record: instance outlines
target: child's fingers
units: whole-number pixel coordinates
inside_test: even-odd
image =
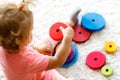
[[[72,27],[76,24],[74,22],[70,20],[71,21],[66,22],[66,25]]]
[[[60,25],[60,29],[63,33],[64,30],[65,29],[61,26]]]

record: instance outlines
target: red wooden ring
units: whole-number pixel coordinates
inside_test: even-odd
[[[61,22],[56,22],[56,23],[52,25],[50,29],[49,34],[51,38],[57,41],[61,41],[63,37],[62,31],[58,28],[62,27],[65,28],[68,26]]]
[[[86,64],[92,69],[99,69],[104,66],[104,65],[106,62],[106,58],[104,54],[98,51],[94,51],[89,54],[88,55],[86,59]]]
[[[80,25],[77,25],[73,27],[75,33],[74,34],[73,41],[78,42],[76,43],[81,43],[86,41],[90,38],[91,34],[90,32],[85,29]]]

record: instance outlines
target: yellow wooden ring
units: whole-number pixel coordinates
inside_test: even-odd
[[[107,41],[105,44],[104,49],[107,53],[111,53],[112,54],[116,52],[117,50],[117,46],[115,42],[111,41]]]

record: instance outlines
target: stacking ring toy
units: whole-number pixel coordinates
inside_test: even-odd
[[[81,24],[83,27],[84,28],[88,30],[93,32],[96,31],[102,30],[105,26],[105,20],[104,19],[100,14],[92,12],[90,12],[82,16],[81,23]]]
[[[67,68],[73,65],[77,62],[78,58],[78,54],[79,54],[77,47],[75,44],[72,44],[72,48],[74,52],[75,50],[75,55],[73,59],[69,62],[67,63],[66,61],[65,64],[60,67],[63,68]]]
[[[106,58],[104,54],[98,51],[94,51],[89,54],[88,55],[86,59],[86,63],[88,67],[90,67],[92,69],[100,69],[103,65],[104,67],[104,65],[106,62]]]
[[[91,34],[90,32],[83,28],[82,27],[81,25],[75,25],[77,26],[73,26],[75,27],[73,28],[75,33],[74,34],[73,41],[78,42],[76,43],[81,43],[86,41],[90,38]]]
[[[113,41],[109,41],[105,43],[104,50],[107,52],[112,54],[116,52],[117,50],[117,46]]]
[[[58,23],[53,24],[50,29],[49,34],[51,38],[57,41],[61,41],[63,37],[62,31],[58,28],[62,27],[65,28],[67,27],[64,23],[60,22],[56,22]]]
[[[70,54],[63,65],[62,64],[61,68],[67,68],[71,66],[76,63],[76,62],[78,59],[78,51],[77,47],[73,42],[71,45],[71,53]],[[61,43],[58,43],[54,49],[53,56],[55,55],[57,46]]]
[[[69,57],[72,51],[71,47],[70,46],[68,53],[68,55]],[[56,47],[56,52],[60,46],[60,45],[59,43]]]
[[[71,46],[72,50],[70,54],[64,64],[70,63],[74,58],[76,54],[75,55],[75,50],[73,46]]]
[[[68,55],[68,57],[66,61],[65,60],[65,64],[71,62],[75,56],[75,51],[72,46],[69,48]],[[56,52],[60,46],[60,45],[59,43],[56,47]]]
[[[112,75],[113,73],[112,67],[110,66],[103,66],[101,70],[102,75],[108,77]]]

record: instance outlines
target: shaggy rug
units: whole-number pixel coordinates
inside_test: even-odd
[[[81,18],[85,13],[92,12],[93,12],[101,14],[104,18],[106,22],[105,28],[102,30],[97,32],[93,32],[90,38],[90,39],[83,43],[76,43],[77,46],[79,51],[79,57],[76,63],[70,67],[68,68],[58,68],[56,69],[59,73],[67,78],[74,80],[120,80],[120,27],[119,29],[120,25],[120,0],[36,0],[36,1],[32,7],[32,4],[30,8],[33,12],[34,16],[34,24],[33,35],[33,39],[31,43],[33,45],[41,40],[44,35],[48,35],[49,34],[49,30],[52,24],[59,21],[63,22],[67,22],[69,19],[71,14],[78,8],[82,10],[78,17],[79,19],[79,25],[80,23]],[[109,77],[104,77],[101,73],[100,69],[96,70],[93,70],[89,68],[86,64],[86,58],[89,53],[96,50],[103,52],[103,53],[106,57],[106,65],[108,65],[112,67],[113,71],[113,75]],[[117,45],[117,51],[112,55],[105,52],[104,47],[106,41],[114,41]],[[21,0],[0,0],[0,3],[12,2],[16,3],[20,3]],[[3,73],[1,69],[0,70],[0,80],[5,80],[4,74]]]

